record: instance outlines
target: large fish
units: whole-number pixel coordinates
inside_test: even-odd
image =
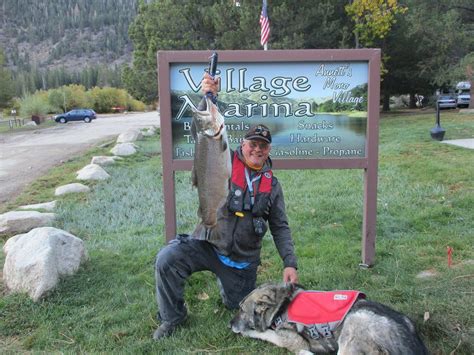
[[[201,227],[201,235],[195,235],[196,238],[203,239],[208,239],[210,230],[217,224],[217,212],[226,202],[229,189],[229,181],[232,169],[231,164],[231,155],[223,117],[220,113],[216,105],[214,105],[209,97],[205,97],[206,108],[203,110],[193,110],[193,119],[191,127],[191,133],[195,141],[194,163],[192,173],[192,184],[198,188],[199,206],[198,215],[201,219],[201,225],[205,227],[205,234]]]

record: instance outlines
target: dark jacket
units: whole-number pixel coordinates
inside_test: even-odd
[[[250,211],[244,211],[242,218],[231,212],[226,204],[218,211],[217,226],[210,231],[210,236],[208,241],[216,247],[217,251],[235,261],[242,262],[259,262],[262,243],[262,237],[257,236],[254,229],[254,217]],[[276,246],[285,266],[297,268],[297,262],[294,250],[294,246],[286,214],[282,188],[276,177],[272,177],[272,188],[267,208],[264,213],[263,218],[268,224]],[[271,161],[269,158],[260,173],[271,170]],[[202,235],[204,226],[199,225],[193,233],[195,236]],[[250,200],[249,192],[246,188],[244,199]],[[243,160],[240,148],[237,150],[239,159]],[[256,182],[259,184],[260,180]]]

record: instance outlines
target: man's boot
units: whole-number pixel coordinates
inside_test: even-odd
[[[168,322],[164,321],[160,325],[155,331],[153,335],[153,339],[155,340],[159,340],[163,338],[169,337],[176,329],[178,325]]]

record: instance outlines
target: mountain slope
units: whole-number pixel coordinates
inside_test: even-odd
[[[77,69],[101,63],[112,65],[130,61],[132,49],[131,43],[128,37],[128,27],[136,14],[137,0],[0,0],[0,47],[4,49],[7,55],[9,67],[16,70],[27,70],[32,66],[43,68],[53,68],[63,66],[67,69]]]

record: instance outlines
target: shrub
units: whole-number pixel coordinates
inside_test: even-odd
[[[47,100],[47,96],[44,95],[45,92],[38,93],[33,94],[35,95],[30,95],[23,98],[20,103],[20,116],[23,117],[40,116],[44,116],[50,111],[50,107]]]
[[[95,111],[101,113],[111,112],[113,107],[121,106],[122,107],[127,107],[128,93],[124,90],[110,87],[98,88],[100,87],[95,87],[88,92],[89,97]]]
[[[10,101],[10,105],[4,109],[2,113],[4,118],[12,116],[11,112],[13,109],[16,110],[17,114],[17,117],[20,111],[20,107],[21,101],[17,98],[15,98]]]
[[[59,88],[48,91],[48,101],[53,111],[57,112],[59,111],[66,112],[74,108],[87,108],[92,106],[92,103],[89,97],[86,93],[85,87],[81,85],[74,85],[63,86]]]
[[[145,111],[146,107],[146,105],[142,102],[140,101],[129,97],[128,103],[127,105],[129,110],[132,111]]]

